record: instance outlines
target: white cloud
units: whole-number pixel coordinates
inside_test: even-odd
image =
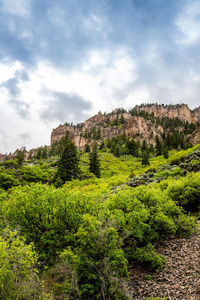
[[[117,51],[113,53],[93,51],[88,56],[88,60],[82,64],[79,68],[64,74],[54,68],[46,62],[40,62],[37,69],[33,74],[29,75],[30,81],[26,83],[23,93],[25,95],[32,95],[28,97],[34,103],[38,102],[35,106],[37,109],[42,108],[44,102],[50,99],[46,96],[37,96],[42,88],[49,91],[71,93],[75,93],[86,100],[93,102],[93,112],[100,110],[107,109],[108,106],[112,106],[114,102],[117,106],[116,100],[113,95],[116,89],[122,90],[137,78],[136,69],[136,65],[133,59],[124,51]],[[22,91],[23,87],[21,87]],[[108,103],[109,100],[110,105]]]
[[[17,15],[21,17],[27,17],[29,16],[30,6],[30,0],[1,0],[4,5],[4,7],[9,13],[13,15]]]
[[[14,77],[15,73],[17,70],[21,70],[23,69],[22,64],[18,61],[13,62],[15,63],[11,63],[8,61],[4,60],[4,62],[2,63],[0,63],[0,84],[1,84],[9,79]]]
[[[9,136],[9,148],[6,143],[4,148],[1,144],[0,152],[7,151],[8,148],[13,151],[23,145],[31,148],[45,144],[49,144],[51,130],[59,125],[60,120],[55,121],[41,120],[41,112],[45,112],[48,116],[48,110],[47,105],[57,100],[51,96],[52,92],[65,93],[70,95],[75,94],[81,98],[92,103],[93,105],[91,110],[82,112],[89,117],[101,110],[102,111],[108,111],[118,106],[121,100],[115,98],[116,90],[122,91],[137,78],[136,69],[136,64],[134,60],[125,49],[110,52],[106,51],[92,51],[88,56],[84,63],[72,71],[67,71],[64,73],[56,69],[46,61],[40,62],[34,70],[28,74],[29,80],[25,81],[18,80],[17,86],[20,90],[20,96],[19,101],[20,107],[16,107],[18,99],[16,95],[15,106],[6,106],[9,99],[9,93],[7,93],[6,88],[2,89],[0,94],[5,100],[2,110],[4,116],[1,122],[1,126],[6,123],[6,120],[10,120],[9,125],[4,128],[4,132]],[[3,64],[0,66],[5,76],[0,76],[1,82],[14,78],[16,72],[20,70],[21,72],[26,71],[20,63],[15,62],[13,66]],[[76,119],[67,120],[70,116],[66,116],[66,121],[80,122],[85,121],[78,118],[78,106],[76,111],[70,115],[74,118],[76,114]],[[31,142],[27,145],[23,144],[23,134],[29,132],[31,137]],[[29,119],[21,119],[19,113],[19,108],[29,114]]]
[[[182,13],[179,16],[176,22],[176,25],[182,34],[182,36],[178,37],[177,42],[183,44],[187,45],[188,44],[192,44],[200,40],[200,5],[199,1],[193,1],[195,2],[190,2],[184,9]]]

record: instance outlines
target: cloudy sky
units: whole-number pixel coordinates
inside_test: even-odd
[[[51,130],[61,124],[68,122],[80,123],[100,111],[108,112],[118,107],[130,108],[138,104],[151,102],[166,103],[187,103],[192,109],[200,105],[200,0],[194,0],[18,0],[0,0],[0,153],[12,152],[17,148],[25,146],[29,149],[50,143]]]

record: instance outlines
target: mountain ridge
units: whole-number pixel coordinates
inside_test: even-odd
[[[137,105],[128,112],[123,109],[117,109],[110,113],[106,114],[99,113],[80,124],[75,125],[71,125],[67,123],[64,125],[60,125],[56,128],[52,130],[51,137],[51,145],[58,141],[65,136],[66,131],[69,131],[71,137],[75,144],[79,149],[83,149],[88,142],[92,147],[94,141],[99,142],[103,140],[111,139],[117,135],[125,134],[127,138],[134,135],[136,139],[145,140],[149,146],[151,144],[155,145],[155,138],[157,134],[160,138],[164,132],[164,128],[158,122],[158,118],[178,119],[184,123],[199,125],[200,119],[200,107],[193,110],[189,109],[188,105],[184,104],[173,105],[144,104],[140,105]],[[199,143],[199,129],[194,136],[188,138],[192,138],[193,144]],[[94,128],[98,131],[99,127],[101,130],[101,138],[94,138]]]
[[[136,140],[141,141],[145,140],[147,144],[155,146],[155,139],[157,135],[161,140],[164,132],[170,131],[170,127],[166,130],[161,123],[162,119],[166,120],[171,119],[179,120],[178,124],[183,126],[176,127],[180,131],[184,131],[183,125],[187,124],[191,127],[191,124],[196,124],[191,133],[185,135],[185,138],[193,144],[196,144],[200,142],[200,129],[199,125],[200,121],[200,106],[192,110],[191,110],[187,104],[181,104],[169,105],[153,103],[148,103],[146,104],[137,105],[128,111],[122,108],[118,108],[109,113],[104,113],[99,112],[82,123],[75,125],[67,123],[59,126],[52,130],[51,135],[51,140],[49,148],[55,143],[59,142],[65,135],[68,130],[71,138],[79,150],[83,150],[87,143],[92,147],[96,141],[99,145],[103,141],[117,137],[115,136],[125,134],[127,138],[131,138],[134,136]],[[8,155],[0,154],[0,162],[4,161],[6,159],[12,159],[18,154],[19,148],[15,152]],[[39,147],[29,151],[25,150],[25,158],[27,159],[30,152],[35,155]]]

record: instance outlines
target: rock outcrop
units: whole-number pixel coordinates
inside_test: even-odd
[[[56,128],[52,130],[51,137],[51,145],[60,140],[66,133],[68,131],[72,140],[73,140],[78,149],[83,149],[88,142],[92,147],[95,142],[100,144],[102,140],[112,139],[115,136],[124,134],[128,137],[132,137],[134,135],[135,139],[141,141],[145,140],[149,146],[152,143],[155,147],[155,139],[156,135],[161,136],[164,130],[162,126],[152,121],[152,117],[162,119],[162,117],[173,118],[177,118],[184,122],[200,124],[200,107],[193,110],[189,109],[188,105],[183,104],[175,105],[142,104],[133,108],[134,113],[124,111],[123,109],[116,109],[111,113],[105,114],[99,113],[80,124],[75,125],[71,125],[67,123],[64,125],[60,125]],[[193,144],[200,143],[200,132],[199,127],[187,136],[187,139]],[[6,155],[0,154],[0,163],[6,159],[13,159],[19,150],[17,150],[12,154]],[[100,137],[93,138],[94,130],[100,132]],[[150,117],[144,118],[140,112],[146,112]],[[38,149],[31,149],[32,153],[35,154]],[[25,154],[26,160],[29,154],[26,150]],[[178,129],[182,131],[183,127]]]
[[[182,121],[187,121],[190,123],[195,123],[200,121],[200,107],[196,108],[197,109],[191,110],[189,109],[188,105],[184,104],[174,105],[166,105],[146,104],[142,104],[144,105],[134,107],[139,111],[140,111],[142,110],[150,114],[153,113],[155,117],[161,117],[159,118],[165,117],[174,118],[178,118]]]
[[[75,126],[70,126],[69,124],[61,125],[52,131],[51,138],[51,145],[65,136],[66,132],[69,131],[71,137],[75,144],[79,149],[83,149],[88,142],[92,146],[95,139],[87,138],[86,133],[94,129],[98,130],[99,127],[101,131],[101,140],[111,139],[117,135],[125,134],[128,138],[133,136],[141,141],[145,139],[148,144],[152,143],[155,146],[155,135],[161,136],[163,132],[163,127],[154,123],[149,119],[145,119],[141,116],[132,116],[132,114],[128,112],[122,112],[122,110],[115,110],[114,112],[107,114],[102,114],[101,112],[82,123]],[[166,105],[148,104],[133,107],[139,113],[143,111],[157,118],[167,117],[170,118],[177,118],[184,122],[188,121],[188,123],[196,123],[200,121],[200,107],[193,110],[189,109],[188,105],[183,104],[179,105]],[[199,136],[199,130],[196,135],[192,135],[192,140],[196,143],[200,141]],[[113,125],[117,118],[119,121],[122,117],[124,120],[124,124],[117,125]],[[100,139],[95,141],[101,143]]]
[[[88,142],[91,146],[94,142],[93,139],[83,137],[85,136],[86,130],[91,130],[95,127],[97,131],[99,127],[101,131],[101,139],[95,141],[100,143],[102,139],[103,140],[111,139],[116,136],[124,134],[128,137],[132,137],[134,135],[136,139],[145,139],[149,143],[155,144],[155,136],[163,133],[163,129],[161,125],[157,127],[149,120],[145,120],[141,117],[131,116],[131,114],[125,113],[119,114],[119,119],[123,114],[125,120],[125,124],[121,124],[120,126],[105,126],[105,117],[99,115],[99,114],[91,118],[81,125],[81,127],[77,127],[68,125],[61,125],[52,131],[51,138],[51,145],[65,136],[66,132],[68,131],[72,140],[79,149],[83,149]],[[117,115],[111,115],[109,118],[110,122],[113,122],[115,120]]]

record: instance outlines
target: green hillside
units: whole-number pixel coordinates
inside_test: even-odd
[[[45,157],[31,158],[27,161],[23,161],[23,151],[13,160],[1,163],[0,172],[1,226],[0,257],[0,294],[2,299],[132,299],[126,289],[126,282],[129,276],[129,271],[133,264],[142,264],[148,268],[159,271],[167,261],[165,257],[158,254],[156,250],[156,242],[161,239],[167,239],[176,236],[189,236],[195,232],[196,223],[200,210],[200,144],[188,149],[179,151],[174,149],[168,151],[168,159],[161,155],[157,155],[148,149],[140,149],[137,155],[124,151],[127,144],[120,144],[120,156],[112,151],[112,147],[102,146],[99,151],[94,149],[78,152],[67,138],[60,146],[60,150],[51,149],[51,155]],[[100,169],[97,177],[91,165],[97,159]],[[148,153],[148,160],[144,161],[144,153]],[[63,172],[67,172],[68,177],[64,177]],[[65,183],[63,178],[69,178]]]

